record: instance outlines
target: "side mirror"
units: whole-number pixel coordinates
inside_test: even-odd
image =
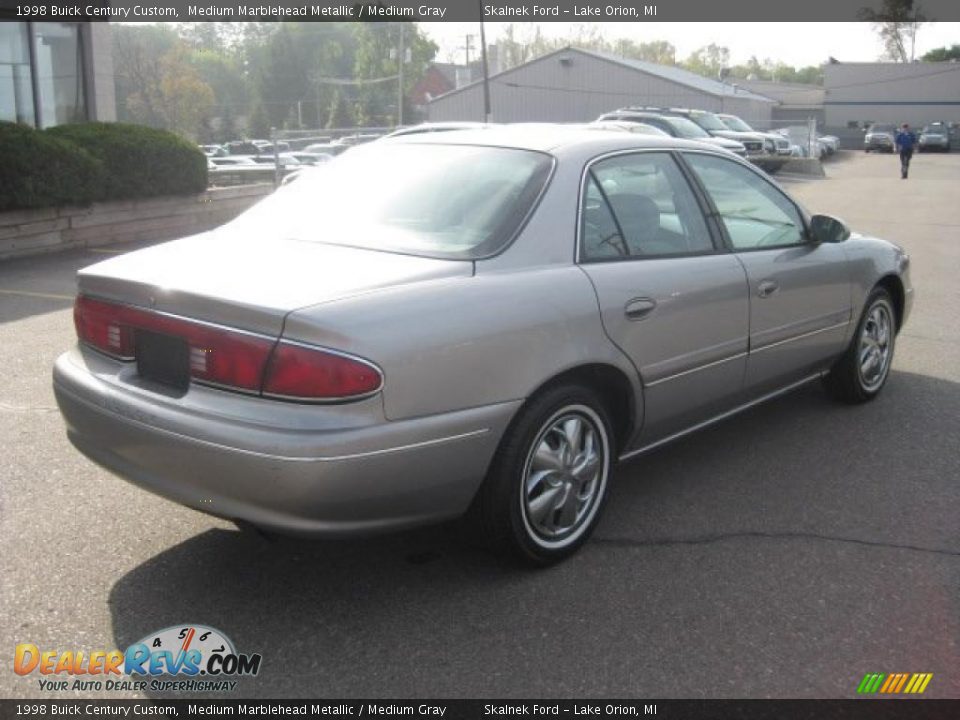
[[[851,234],[850,230],[844,222],[832,216],[819,214],[812,217],[810,223],[810,235],[814,243],[837,243],[845,241]]]

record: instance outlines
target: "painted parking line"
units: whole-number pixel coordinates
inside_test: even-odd
[[[71,302],[75,299],[75,295],[67,295],[52,293],[35,292],[31,291],[8,289],[4,289],[0,288],[0,295],[17,296],[38,298],[56,300],[66,300]]]

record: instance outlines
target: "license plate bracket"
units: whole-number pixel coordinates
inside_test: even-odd
[[[143,378],[183,392],[187,390],[190,379],[189,346],[183,338],[145,330],[136,330],[135,337],[137,366],[139,375]]]

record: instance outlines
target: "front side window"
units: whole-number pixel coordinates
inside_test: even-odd
[[[714,248],[705,221],[691,189],[673,158],[668,153],[639,153],[609,158],[593,164],[588,173],[581,216],[582,259],[587,261],[672,256],[710,252]]]
[[[731,160],[705,154],[689,153],[684,156],[701,181],[717,209],[734,249],[741,250],[798,245],[806,242],[803,222],[796,206],[772,185],[756,173]]]

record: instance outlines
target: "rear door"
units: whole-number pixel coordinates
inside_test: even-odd
[[[748,307],[746,274],[735,256],[716,247],[699,202],[676,159],[668,152],[639,152],[614,155],[594,162],[586,172],[582,194],[578,260],[596,289],[605,331],[637,366],[644,386],[643,443],[653,442],[685,428],[732,405],[742,389],[748,339]]]
[[[810,242],[800,210],[783,192],[759,173],[735,161],[705,153],[685,152],[684,158],[701,182],[715,208],[727,241],[746,271],[750,285],[750,350],[746,386],[752,394],[761,393],[816,372],[844,349],[851,318],[851,289],[846,258],[842,245]]]

